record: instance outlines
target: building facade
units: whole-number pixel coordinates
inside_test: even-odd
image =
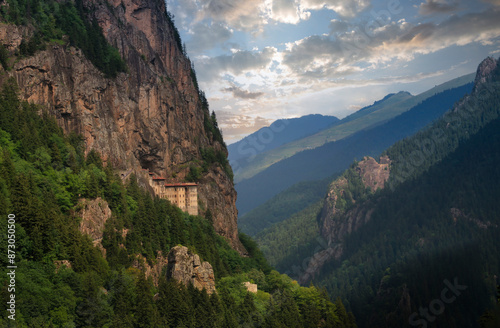
[[[149,181],[155,193],[158,197],[166,199],[184,211],[191,215],[198,215],[198,202],[197,183],[166,183],[166,178],[155,176],[151,173],[149,173]]]

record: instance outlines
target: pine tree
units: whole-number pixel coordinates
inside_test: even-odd
[[[132,277],[128,277],[123,271],[120,271],[115,280],[110,291],[111,297],[110,303],[113,307],[114,312],[113,327],[122,328],[134,327],[134,318],[133,320],[134,305],[136,296],[133,287],[133,282],[128,280]]]
[[[152,328],[157,326],[157,320],[158,322],[156,307],[153,301],[152,284],[146,279],[144,274],[142,274],[137,278],[136,289],[136,295],[135,318],[135,327],[146,328]]]

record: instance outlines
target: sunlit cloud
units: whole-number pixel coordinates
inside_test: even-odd
[[[334,11],[342,16],[348,17],[352,17],[368,8],[370,5],[370,0],[301,0],[300,3],[301,7],[308,10],[318,10],[324,8]]]
[[[168,10],[175,10],[175,20],[187,45],[187,49],[196,70],[198,80],[210,103],[210,108],[216,111],[225,138],[231,140],[249,133],[278,118],[288,118],[313,113],[329,114],[341,117],[384,96],[387,91],[396,92],[408,85],[418,85],[422,90],[424,81],[432,86],[440,81],[473,71],[478,62],[488,55],[500,53],[500,0],[391,0],[387,1],[361,0],[167,0]],[[422,65],[426,58],[433,58],[432,63]],[[364,90],[363,97],[358,96],[360,89]],[[449,52],[457,47],[464,50]]]

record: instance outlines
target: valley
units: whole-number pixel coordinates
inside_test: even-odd
[[[8,328],[397,328],[405,327],[500,328],[500,88],[500,9],[498,1],[324,1],[36,0],[7,0],[0,2],[0,198],[1,296],[5,305],[0,326]]]

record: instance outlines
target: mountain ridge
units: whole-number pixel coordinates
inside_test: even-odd
[[[385,96],[382,100],[375,101],[372,105],[367,106],[352,114],[344,118],[333,127],[322,130],[315,134],[305,138],[294,141],[262,154],[257,155],[252,161],[241,167],[235,178],[237,183],[250,178],[273,164],[290,157],[303,150],[316,148],[330,141],[339,140],[361,130],[372,127],[377,124],[381,124],[391,118],[417,105],[424,100],[436,94],[452,88],[458,87],[473,81],[476,73],[472,73],[451,80],[436,86],[415,96],[403,91]],[[393,110],[390,106],[394,106]]]
[[[438,118],[466,93],[472,89],[472,83],[464,86],[442,92],[427,99],[423,102],[409,110],[382,124],[356,133],[338,141],[327,143],[320,147],[300,152],[293,156],[277,163],[250,179],[241,182],[236,185],[239,196],[237,203],[240,213],[245,214],[250,210],[263,203],[274,195],[297,182],[309,180],[316,180],[324,178],[347,168],[353,159],[368,156],[377,156],[385,149],[402,138],[417,132],[422,127],[433,120]]]
[[[228,158],[235,173],[235,182],[239,182],[239,172],[258,155],[264,153],[268,152],[282,145],[311,135],[327,127],[334,125],[339,119],[333,116],[326,116],[318,114],[310,114],[297,118],[275,120],[269,127],[264,127],[235,143],[231,144],[227,147],[229,154]]]
[[[382,189],[375,191],[373,187],[382,184],[382,179],[368,188],[359,164],[355,162],[338,178],[333,180],[323,201],[312,205],[292,217],[265,230],[256,237],[265,253],[280,270],[285,271],[306,284],[311,283],[325,287],[329,292],[343,295],[356,316],[360,327],[410,327],[427,322],[419,311],[443,289],[443,282],[459,281],[462,286],[474,286],[460,296],[461,300],[446,306],[446,311],[431,322],[440,327],[474,327],[487,322],[497,322],[485,310],[497,305],[493,302],[498,282],[498,244],[499,228],[497,199],[500,191],[496,182],[500,173],[498,168],[500,112],[497,105],[500,96],[500,59],[487,58],[478,66],[477,75],[471,94],[467,94],[440,118],[412,136],[397,142],[382,153],[390,159],[389,178]],[[298,231],[299,227],[312,224],[316,226]]]

